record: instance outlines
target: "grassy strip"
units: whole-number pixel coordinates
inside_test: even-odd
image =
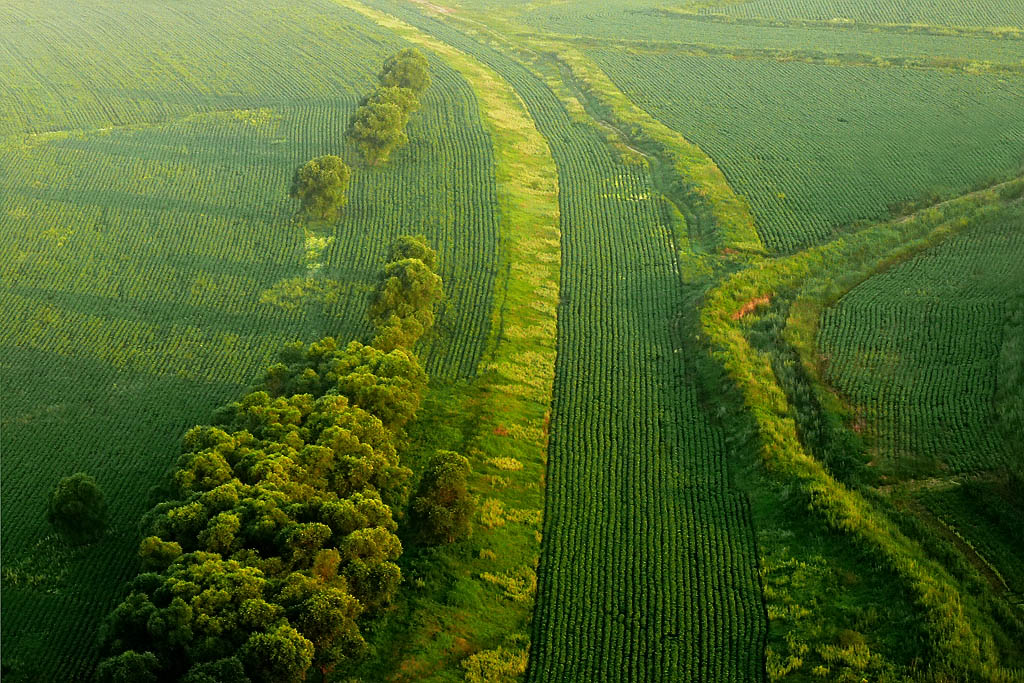
[[[537,49],[554,53],[570,70],[573,78],[610,113],[616,125],[640,142],[654,145],[657,155],[668,163],[677,178],[676,197],[669,197],[678,203],[694,203],[708,210],[714,223],[712,245],[716,250],[764,253],[764,247],[756,229],[748,201],[734,192],[716,163],[698,146],[656,119],[633,103],[602,70],[578,51],[564,44],[544,41],[536,43]],[[691,245],[698,241],[691,236]]]
[[[466,452],[474,468],[474,492],[481,494],[480,518],[472,541],[437,550],[433,559],[443,564],[449,584],[443,595],[417,597],[415,627],[407,636],[409,656],[397,663],[395,678],[419,680],[428,676],[444,680],[461,680],[463,668],[470,680],[495,680],[497,676],[515,677],[525,672],[542,526],[548,425],[556,351],[556,323],[560,268],[560,245],[557,171],[547,144],[516,93],[497,73],[468,55],[391,16],[347,0],[337,0],[406,39],[442,57],[468,81],[479,98],[483,122],[493,139],[499,201],[502,278],[498,281],[488,350],[477,381],[461,392],[463,413],[475,417],[467,427]]]
[[[1006,680],[1010,676],[1001,668],[992,635],[982,627],[950,575],[858,492],[839,484],[802,446],[786,395],[778,384],[767,355],[753,348],[745,335],[751,303],[802,289],[804,296],[794,315],[798,322],[790,340],[805,354],[814,346],[817,311],[875,272],[953,235],[1019,197],[1024,190],[1024,178],[987,189],[921,212],[904,220],[879,225],[786,258],[763,262],[736,274],[710,293],[701,312],[701,329],[712,345],[714,355],[741,391],[748,412],[756,424],[763,462],[778,479],[796,484],[812,510],[816,511],[835,532],[850,536],[857,546],[875,557],[905,582],[924,612],[934,658],[930,665],[937,675],[950,674],[972,680]]]
[[[667,41],[620,39],[616,40],[556,34],[539,34],[531,32],[518,32],[520,38],[536,41],[556,41],[560,48],[570,44],[585,48],[600,48],[617,47],[638,53],[667,54],[701,57],[712,56],[725,56],[738,59],[771,60],[782,62],[798,62],[829,66],[852,66],[933,70],[973,74],[1024,74],[1024,64],[1013,62],[1006,63],[963,58],[921,55],[917,56],[886,56],[860,52],[839,52],[809,49],[749,48],[718,46],[710,44]]]
[[[776,28],[846,29],[871,33],[886,32],[910,35],[928,35],[979,38],[1012,39],[1024,39],[1024,29],[1016,26],[944,26],[921,23],[911,23],[907,24],[862,22],[847,18],[838,18],[826,20],[802,19],[778,19],[766,17],[743,17],[718,13],[702,14],[695,7],[682,8],[663,7],[653,11],[664,15],[687,20]]]

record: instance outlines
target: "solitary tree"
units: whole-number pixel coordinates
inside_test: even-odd
[[[46,520],[74,544],[85,544],[96,540],[101,537],[107,525],[107,503],[94,478],[84,473],[77,473],[69,477],[63,478],[50,494],[46,515]]]
[[[380,76],[381,83],[385,86],[393,86],[410,89],[417,95],[422,94],[430,84],[429,65],[424,55],[414,48],[408,48],[402,50],[386,60]]]
[[[349,137],[360,149],[370,165],[378,165],[386,161],[392,151],[406,143],[407,139],[404,129],[407,119],[407,114],[400,106],[391,102],[368,102],[357,109],[348,133]]]
[[[474,502],[469,492],[467,480],[471,470],[469,462],[465,457],[450,451],[438,451],[431,459],[424,473],[417,497],[414,501],[412,509],[418,518],[427,541],[433,543],[449,543],[468,537],[471,531],[471,520],[474,508]]]
[[[339,157],[332,155],[325,155],[309,161],[296,172],[293,185],[292,195],[301,201],[304,209],[313,217],[322,220],[335,221],[348,200],[347,195],[351,174],[349,167]]]

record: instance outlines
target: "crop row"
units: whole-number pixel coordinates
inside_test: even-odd
[[[1007,218],[990,222],[869,280],[857,287],[822,316],[818,344],[828,364],[827,379],[858,408],[875,438],[882,459],[898,466],[903,458],[916,459],[918,465],[945,466],[957,473],[991,468],[1006,462],[1012,450],[994,427],[993,400],[996,388],[996,365],[1002,341],[1006,299],[1024,280],[1024,238],[1019,228],[1024,217],[1019,211]]]
[[[334,97],[340,92],[363,92],[374,75],[373,71],[399,44],[354,13],[345,12],[325,0],[299,5],[278,0],[220,3],[215,9],[199,4],[156,5],[143,12],[124,13],[122,4],[112,0],[99,0],[70,12],[57,0],[7,3],[0,10],[0,84],[8,95],[0,107],[0,133],[23,133],[65,129],[86,129],[170,120],[201,111],[247,108]]]
[[[697,144],[716,161],[737,192],[749,199],[766,247],[784,253],[827,238],[841,225],[882,217],[894,203],[912,199],[932,189],[959,190],[990,177],[1015,172],[1024,149],[1024,112],[1018,104],[1024,93],[1024,81],[1004,81],[994,76],[907,69],[820,65],[804,63],[674,55],[639,55],[620,50],[594,48],[586,51],[638,105]],[[965,116],[973,122],[968,133],[962,125]],[[906,128],[905,121],[915,121],[912,131]]]
[[[1018,492],[1006,488],[1003,482],[971,481],[951,490],[925,493],[920,499],[930,511],[948,524],[996,569],[1009,589],[1018,595],[1024,595],[1024,540],[1020,535],[1017,520],[1021,519],[1024,509]]]

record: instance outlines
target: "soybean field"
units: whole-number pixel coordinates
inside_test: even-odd
[[[702,146],[717,161],[736,190],[750,200],[763,241],[772,250],[788,252],[825,239],[853,222],[884,218],[892,206],[934,190],[939,194],[957,194],[987,180],[1016,172],[1024,159],[1024,110],[1018,105],[1024,96],[1024,79],[926,70],[735,59],[725,56],[632,55],[616,49],[587,51],[637,104]],[[975,132],[964,134],[967,121]]]

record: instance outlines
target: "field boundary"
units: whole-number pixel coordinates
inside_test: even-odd
[[[964,58],[920,55],[911,56],[881,55],[858,52],[834,52],[806,49],[762,48],[742,48],[703,43],[614,39],[556,34],[542,34],[528,31],[516,33],[517,37],[531,41],[546,41],[557,40],[561,46],[574,45],[585,48],[619,48],[640,54],[669,54],[694,57],[726,57],[735,59],[786,62],[798,62],[825,66],[844,67],[897,68],[972,74],[1024,74],[1024,64],[997,62]]]
[[[495,71],[469,55],[395,17],[350,0],[335,1],[370,18],[410,42],[436,53],[465,78],[477,95],[483,122],[493,139],[499,205],[500,265],[488,348],[481,365],[481,374],[468,392],[479,420],[468,456],[485,480],[511,482],[510,488],[494,483],[483,502],[491,524],[477,525],[476,540],[482,535],[503,549],[468,559],[451,554],[450,563],[462,580],[472,580],[487,599],[484,617],[505,632],[505,638],[488,637],[485,643],[469,624],[461,623],[455,607],[437,605],[449,614],[430,615],[444,622],[456,646],[445,652],[447,669],[456,670],[460,658],[469,655],[463,666],[473,677],[500,667],[505,675],[521,675],[525,670],[540,548],[549,419],[554,379],[561,256],[557,170],[546,139],[540,134],[519,95]],[[427,629],[411,633],[411,649],[420,648],[438,636]],[[524,494],[535,502],[529,509],[521,506]],[[514,510],[508,505],[520,501]]]

